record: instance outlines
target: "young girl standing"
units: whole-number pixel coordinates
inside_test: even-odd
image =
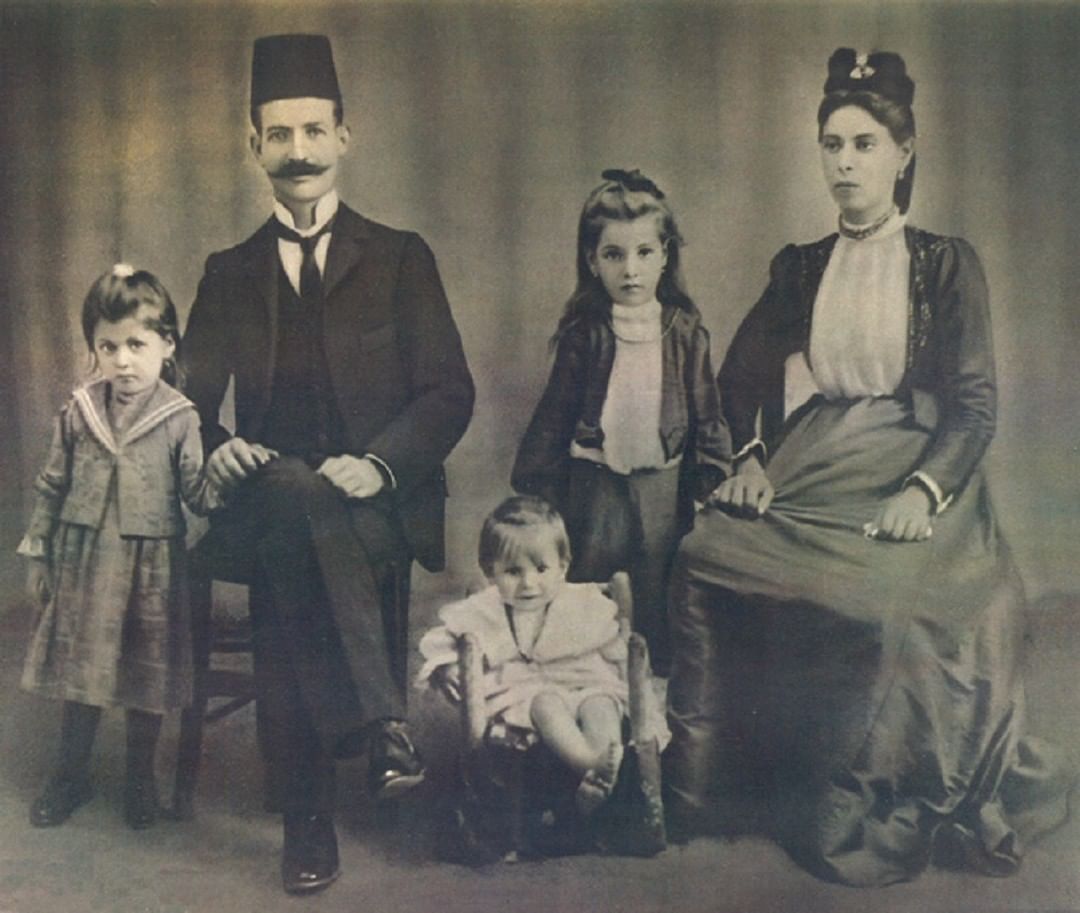
[[[29,559],[28,590],[41,607],[24,666],[23,688],[64,702],[59,763],[43,793],[30,807],[31,824],[41,827],[61,824],[93,795],[89,775],[90,754],[102,707],[121,706],[127,710],[125,817],[130,827],[143,828],[155,822],[157,806],[152,764],[163,712],[190,703],[192,686],[191,652],[181,498],[196,513],[205,513],[211,499],[202,471],[202,450],[195,407],[177,391],[179,340],[176,310],[166,290],[151,273],[120,264],[99,278],[87,294],[82,310],[82,328],[98,376],[76,390],[57,418],[47,460],[36,482],[37,500],[28,531],[17,551]]]
[[[702,502],[730,472],[731,447],[709,354],[709,336],[684,285],[680,267],[681,238],[671,208],[657,185],[637,171],[608,170],[586,201],[578,226],[577,284],[552,340],[556,351],[550,379],[520,445],[511,480],[517,491],[540,495],[555,504],[566,519],[574,557],[570,580],[606,580],[617,570],[629,571],[634,593],[634,624],[648,641],[655,671],[666,676],[670,662],[665,597],[670,563],[680,539],[692,524],[695,499]]]

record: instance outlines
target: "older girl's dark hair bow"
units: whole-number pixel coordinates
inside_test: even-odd
[[[664,199],[664,194],[659,189],[654,182],[642,174],[638,168],[628,171],[621,169],[607,169],[602,172],[602,179],[619,183],[629,191],[649,193],[658,199]]]

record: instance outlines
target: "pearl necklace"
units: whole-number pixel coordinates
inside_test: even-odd
[[[882,216],[869,225],[856,227],[848,224],[841,215],[839,219],[839,231],[843,236],[856,241],[861,241],[875,234],[889,221],[896,211],[895,205]]]

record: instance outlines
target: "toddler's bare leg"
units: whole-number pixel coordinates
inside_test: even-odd
[[[531,719],[543,742],[565,763],[578,773],[584,775],[599,763],[608,746],[597,747],[586,737],[564,700],[556,692],[542,692],[533,699],[530,709]]]
[[[623,756],[621,717],[621,707],[614,698],[604,695],[598,695],[581,702],[578,713],[579,724],[586,740],[598,750],[599,756],[597,763],[585,773],[577,790],[576,799],[579,810],[584,814],[589,814],[601,805],[614,789]]]
[[[600,757],[606,754],[608,747],[613,743],[622,746],[622,712],[619,704],[613,697],[606,695],[596,695],[581,702],[578,711],[578,720],[579,726],[586,739]]]

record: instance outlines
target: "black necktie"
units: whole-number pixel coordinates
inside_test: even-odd
[[[322,279],[315,256],[315,248],[321,236],[331,231],[334,220],[332,217],[315,235],[303,236],[274,218],[273,222],[276,233],[281,239],[299,244],[302,252],[299,287],[300,298],[304,300],[322,300]]]

